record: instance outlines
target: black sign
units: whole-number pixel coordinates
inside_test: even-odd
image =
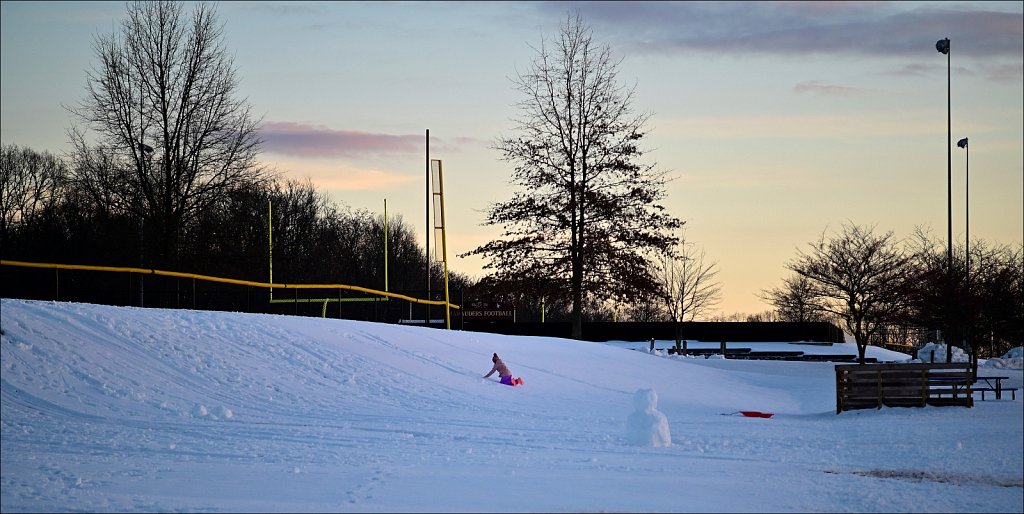
[[[501,302],[473,301],[463,306],[462,315],[465,320],[476,321],[515,321],[515,309],[513,305]]]

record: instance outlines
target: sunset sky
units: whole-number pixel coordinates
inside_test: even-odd
[[[945,242],[947,226],[947,57],[934,50],[937,39],[951,38],[953,238],[962,244],[965,225],[965,151],[954,146],[957,139],[970,138],[970,235],[991,243],[1022,244],[1024,230],[1024,3],[1019,2],[621,2],[225,2],[216,5],[228,48],[234,55],[241,93],[263,120],[263,160],[285,176],[308,178],[342,204],[380,213],[386,197],[390,215],[400,215],[424,237],[424,130],[430,129],[431,157],[444,160],[450,267],[473,277],[482,277],[482,259],[455,257],[498,236],[501,228],[481,226],[487,205],[511,197],[510,166],[491,147],[496,137],[514,135],[515,103],[521,99],[509,79],[529,66],[542,37],[553,38],[569,12],[579,12],[597,40],[609,44],[621,62],[619,78],[635,88],[634,109],[651,114],[645,159],[671,175],[666,206],[687,223],[687,238],[718,263],[723,292],[720,314],[761,312],[769,308],[757,294],[782,282],[786,262],[823,232],[849,221],[906,238],[920,225]],[[95,64],[93,36],[118,31],[126,9],[122,2],[1,2],[2,44],[0,142],[61,154],[69,150],[66,133],[72,121],[65,108],[83,97],[86,70]]]

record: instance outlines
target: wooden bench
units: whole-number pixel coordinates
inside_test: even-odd
[[[985,392],[993,392],[997,393],[996,399],[1001,399],[1000,392],[1010,392],[1013,400],[1015,400],[1015,391],[1019,388],[1001,388],[1001,391],[997,391],[995,388],[983,387],[977,387],[973,388],[973,392],[981,392],[981,398],[984,402],[985,398]]]
[[[857,355],[847,354],[804,354],[800,360],[804,361],[821,362],[842,362],[857,363],[859,359]],[[877,362],[877,358],[873,357],[865,357],[865,363],[873,363]]]
[[[993,392],[997,400],[1002,399],[1002,393],[1007,391],[1011,393],[1012,400],[1015,400],[1015,393],[1018,388],[1008,388],[1002,387],[1002,380],[1010,378],[1006,376],[979,376],[975,378],[975,384],[983,381],[986,385],[983,387],[975,387],[972,389],[976,392],[981,392],[982,400],[985,401],[985,392]]]
[[[799,360],[805,353],[801,351],[751,351],[751,352],[731,357],[737,359],[764,360]]]
[[[970,363],[902,363],[896,364],[836,365],[836,388],[837,414],[849,410],[888,407],[958,406],[973,407],[973,377]]]
[[[689,348],[684,351],[686,355],[704,356],[720,354],[723,352],[718,348]],[[746,354],[751,352],[751,348],[727,348],[725,352],[726,357],[737,355]],[[677,350],[673,347],[669,347],[667,350],[669,354],[675,354]]]

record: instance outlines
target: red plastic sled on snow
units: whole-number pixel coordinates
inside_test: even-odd
[[[773,417],[773,413],[762,412],[758,411],[737,411],[732,413],[724,414],[722,415],[731,415],[740,414],[746,417],[769,418]]]

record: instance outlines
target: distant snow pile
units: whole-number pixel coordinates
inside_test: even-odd
[[[213,420],[222,420],[231,419],[233,416],[233,412],[229,409],[222,406],[218,406],[211,409],[201,404],[197,404],[194,405],[191,413],[193,417],[200,418],[205,418]]]
[[[917,351],[917,358],[910,362],[922,362],[926,363],[933,362],[946,362],[947,345],[940,343],[928,343]],[[952,358],[951,362],[970,362],[969,355],[964,352],[960,347],[952,346]]]
[[[665,447],[672,445],[668,422],[664,414],[657,410],[657,393],[652,389],[640,389],[635,392],[633,399],[634,411],[627,420],[627,437],[631,445],[642,446]]]
[[[1000,358],[994,358],[988,359],[979,365],[986,367],[1008,369],[1024,369],[1024,347],[1015,347],[1010,350]]]
[[[1000,358],[992,358],[980,361],[979,366],[983,367],[1007,369],[1024,369],[1024,347],[1014,347]],[[917,358],[908,362],[946,362],[946,345],[939,343],[928,343],[917,351]],[[952,362],[969,362],[969,355],[960,347],[952,346]]]

